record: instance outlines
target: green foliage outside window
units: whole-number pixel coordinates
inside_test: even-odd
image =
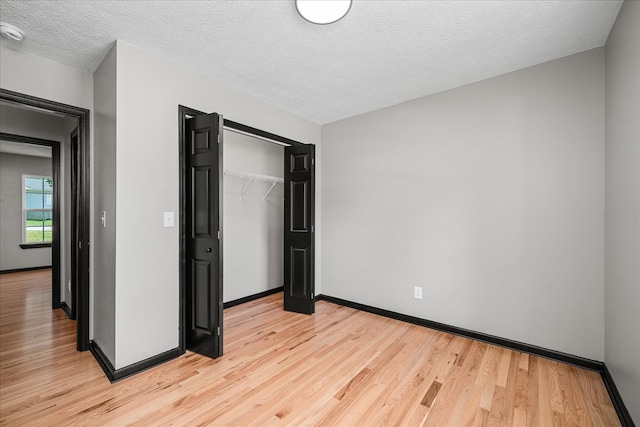
[[[24,204],[23,208],[24,230],[24,241],[27,243],[46,243],[52,241],[53,181],[51,177],[44,177],[24,176],[23,196]]]

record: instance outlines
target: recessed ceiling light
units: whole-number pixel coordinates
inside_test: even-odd
[[[0,35],[8,39],[15,41],[22,41],[25,35],[24,31],[13,25],[2,22],[0,22]]]
[[[300,15],[306,20],[312,23],[321,25],[333,23],[343,18],[349,11],[353,0],[296,0],[296,7]]]

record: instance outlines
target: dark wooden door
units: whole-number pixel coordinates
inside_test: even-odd
[[[285,148],[285,165],[284,178],[285,182],[284,237],[284,310],[301,313],[310,314],[315,312],[314,291],[314,233],[315,145],[294,145]]]
[[[222,117],[215,113],[192,117],[186,121],[186,151],[187,163],[185,232],[186,230],[186,299],[185,303],[186,331],[186,349],[214,358],[222,355],[222,257],[220,232],[221,224],[222,201],[220,188],[221,178],[220,162],[221,158]]]

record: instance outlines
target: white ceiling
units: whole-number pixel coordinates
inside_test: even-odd
[[[622,0],[501,0],[495,1],[355,0],[348,15],[335,24],[321,26],[310,24],[297,15],[294,0],[194,1],[44,1],[0,0],[0,19],[22,28],[28,34],[21,44],[4,40],[3,44],[91,71],[95,70],[115,39],[120,39],[318,124],[323,124],[474,82],[604,45],[622,4]]]

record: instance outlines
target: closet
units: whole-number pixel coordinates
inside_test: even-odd
[[[223,159],[223,217],[224,231],[223,254],[224,263],[223,278],[223,303],[227,303],[283,287],[284,219],[284,147],[249,135],[241,134],[225,129],[223,133],[224,144]]]
[[[224,323],[222,314],[225,303],[236,303],[284,287],[284,310],[308,314],[315,312],[314,268],[315,156],[315,146],[296,141],[225,119],[217,113],[206,113],[180,106],[180,291],[180,348],[182,352],[189,350],[214,358],[223,354]]]

